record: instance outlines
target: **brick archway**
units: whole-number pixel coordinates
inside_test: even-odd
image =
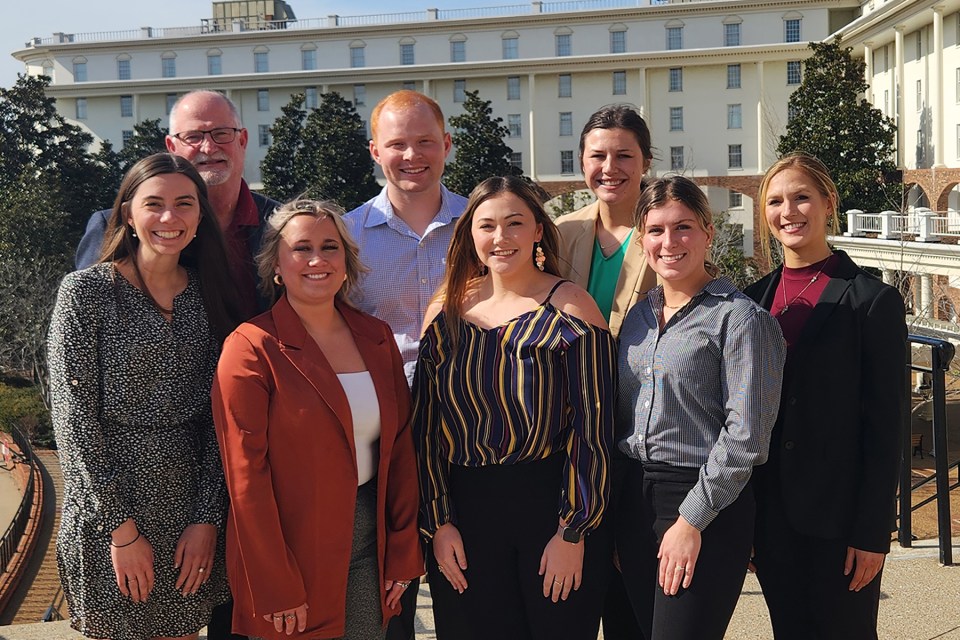
[[[938,211],[946,211],[950,192],[960,181],[960,168],[951,168],[937,167],[926,169],[908,169],[903,171],[903,182],[905,189],[908,184],[915,184],[922,190],[931,206]]]

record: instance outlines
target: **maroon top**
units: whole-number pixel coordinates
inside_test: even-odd
[[[250,318],[257,314],[258,308],[256,290],[257,285],[251,267],[254,258],[249,251],[248,240],[253,228],[259,227],[259,216],[256,204],[246,183],[242,180],[238,200],[231,223],[224,231],[224,238],[231,275],[236,288],[244,318]]]
[[[828,258],[808,266],[799,268],[790,268],[783,265],[781,278],[772,301],[770,312],[778,321],[788,348],[788,353],[799,340],[803,330],[838,263],[831,254]]]

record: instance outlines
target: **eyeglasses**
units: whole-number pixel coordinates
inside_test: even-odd
[[[192,146],[199,146],[203,141],[205,137],[208,133],[215,144],[227,144],[234,141],[238,132],[243,130],[239,128],[223,127],[210,130],[192,130],[174,134],[174,137],[186,144]]]

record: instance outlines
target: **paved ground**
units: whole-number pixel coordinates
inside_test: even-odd
[[[883,583],[883,597],[880,610],[879,637],[885,640],[960,640],[960,566],[942,567],[937,564],[938,554],[935,541],[922,541],[910,550],[895,548],[888,560]],[[768,620],[756,580],[749,575],[739,605],[726,637],[730,640],[768,640],[771,636]],[[79,640],[83,637],[70,630],[66,622],[0,627],[0,640]],[[417,616],[417,640],[435,640],[429,593],[425,588],[421,593]],[[954,540],[954,556],[960,558],[960,537]]]

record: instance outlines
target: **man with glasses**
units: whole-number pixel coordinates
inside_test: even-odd
[[[268,301],[258,299],[256,288],[257,280],[253,259],[259,249],[262,232],[261,222],[279,204],[275,201],[250,191],[242,176],[248,133],[241,123],[236,106],[222,94],[207,90],[188,92],[174,104],[169,117],[169,135],[165,136],[167,150],[188,160],[194,165],[207,185],[209,200],[222,230],[227,247],[231,270],[247,318],[268,307]],[[102,241],[111,209],[93,213],[76,253],[76,269],[84,268],[96,262],[99,256]]]

